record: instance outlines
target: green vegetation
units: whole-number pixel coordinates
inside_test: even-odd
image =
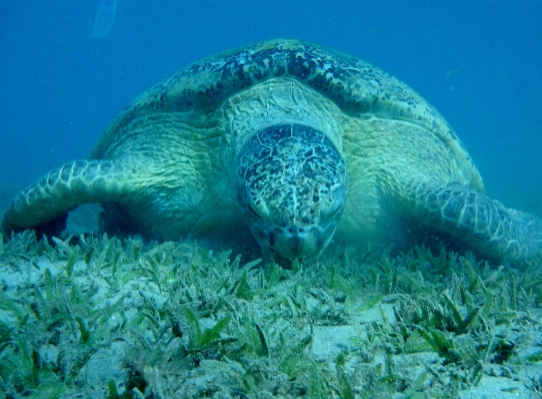
[[[423,247],[396,257],[348,248],[309,262],[293,262],[290,269],[257,260],[246,263],[229,252],[216,253],[195,245],[171,242],[146,244],[135,239],[85,237],[39,241],[29,231],[0,242],[0,398],[68,398],[72,397],[137,398],[209,397],[224,398],[455,398],[459,392],[479,385],[486,376],[505,376],[534,394],[542,389],[540,374],[525,374],[525,368],[541,366],[542,355],[534,334],[541,334],[542,265],[534,265],[523,273],[504,266],[491,267],[472,258],[442,251],[436,256]],[[317,329],[332,331],[351,328],[342,345],[323,357]]]

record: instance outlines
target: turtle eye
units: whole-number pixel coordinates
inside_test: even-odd
[[[334,201],[334,203],[326,204],[321,208],[320,212],[320,216],[322,220],[327,220],[334,217],[341,209],[341,207],[339,201]]]
[[[272,231],[269,236],[269,245],[272,247],[276,246],[275,245],[276,239],[275,240],[275,235]]]
[[[335,195],[331,194],[324,200],[321,206],[320,211],[320,218],[322,221],[326,221],[334,219],[341,213],[344,207],[344,201],[342,197]]]
[[[256,212],[256,211],[251,204],[248,204],[248,206],[249,212],[260,220],[263,218]]]
[[[259,220],[266,220],[269,215],[269,211],[264,200],[258,195],[250,195],[252,196],[247,196],[244,202],[245,206],[247,207],[250,214],[255,216]]]

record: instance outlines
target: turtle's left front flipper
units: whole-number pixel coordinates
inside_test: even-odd
[[[532,262],[542,262],[542,219],[523,211],[507,208],[499,202],[488,197],[479,191],[458,183],[453,183],[444,185],[432,182],[424,182],[407,185],[399,198],[395,197],[395,205],[399,205],[404,211],[410,213],[413,219],[435,229],[454,236],[465,242],[478,252],[490,258],[503,262],[508,262],[518,268],[524,268]]]

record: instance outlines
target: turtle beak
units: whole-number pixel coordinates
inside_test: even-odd
[[[293,225],[286,229],[276,229],[274,233],[275,237],[275,241],[274,249],[280,253],[280,255],[286,258],[300,258],[309,257],[315,255],[319,247],[315,233],[314,228],[305,228],[295,225]]]
[[[291,259],[298,258],[308,258],[320,255],[331,240],[337,224],[333,224],[327,229],[322,229],[318,226],[311,226],[305,227],[297,225],[293,225],[287,228],[276,228],[270,235],[269,243],[271,248],[285,258]]]

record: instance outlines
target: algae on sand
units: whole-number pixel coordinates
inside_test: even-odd
[[[350,249],[337,254],[327,253],[317,261],[299,262],[290,270],[256,261],[245,264],[240,257],[227,252],[215,253],[197,245],[175,242],[145,244],[140,240],[85,236],[75,240],[38,241],[32,233],[24,232],[0,243],[0,398],[69,398],[79,394],[91,398],[168,398],[172,397],[315,398],[351,397],[356,398],[473,398],[485,395],[500,397],[538,397],[542,388],[541,336],[542,266],[536,265],[522,273],[502,265],[495,267],[443,251],[437,257],[422,247],[398,257],[370,255]]]

